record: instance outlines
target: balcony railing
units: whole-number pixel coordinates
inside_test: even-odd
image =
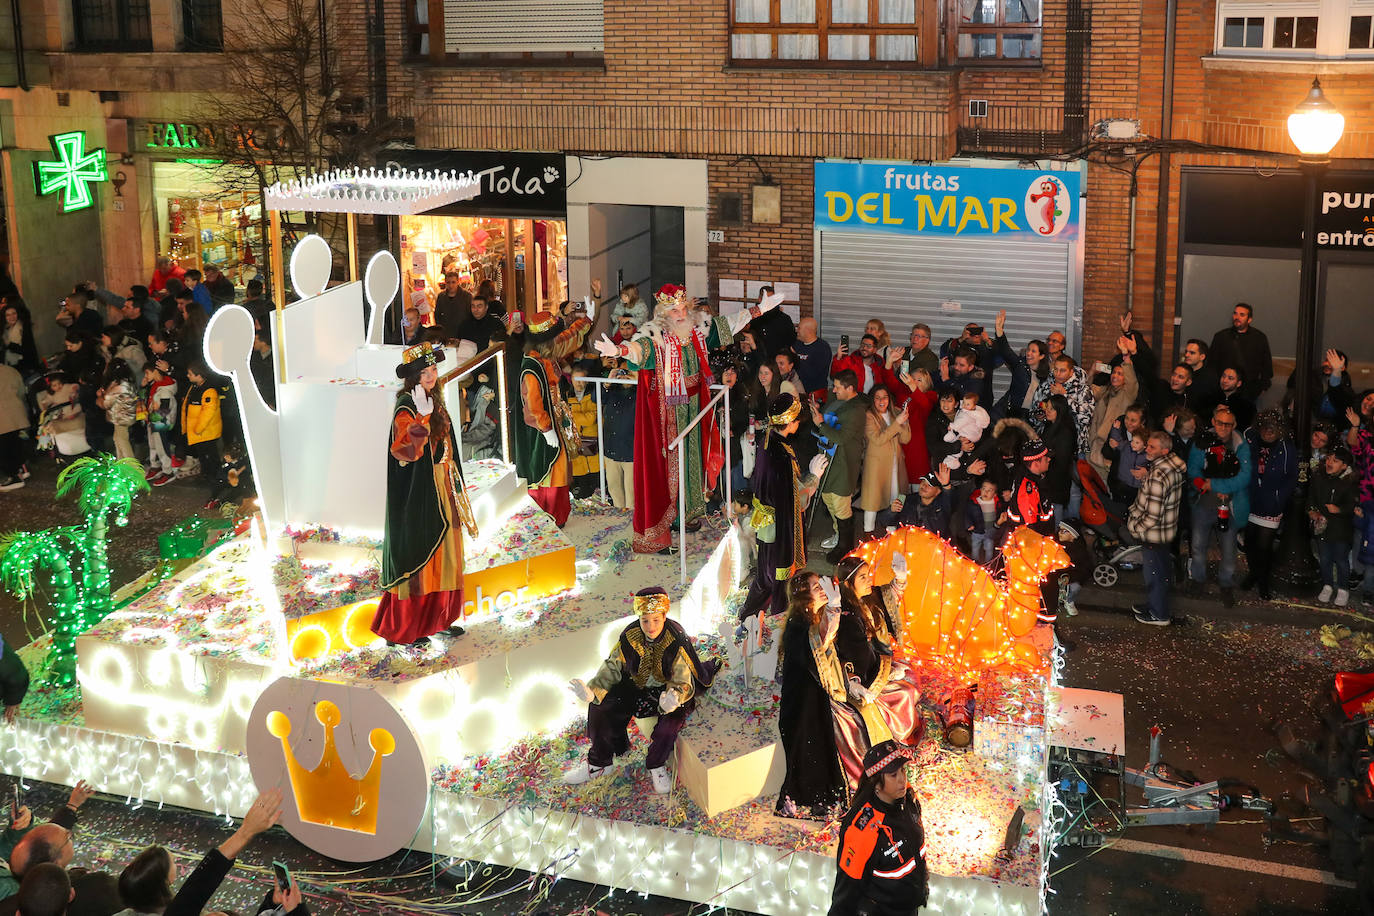
[[[751,155],[941,160],[953,154],[953,122],[948,112],[907,108],[868,108],[699,105],[501,104],[497,103],[431,103],[417,122],[417,146],[436,149],[521,149],[614,152],[660,152],[681,155]]]

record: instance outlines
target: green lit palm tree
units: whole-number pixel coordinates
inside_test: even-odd
[[[70,545],[58,529],[34,532],[13,532],[0,536],[0,583],[22,601],[36,593],[39,573],[45,573],[53,590],[50,600],[54,633],[51,671],[53,682],[63,685],[73,683],[75,676],[75,639],[80,630],[79,623],[82,595],[69,558]]]
[[[111,514],[116,525],[126,525],[134,496],[149,489],[142,466],[134,459],[101,454],[74,461],[58,477],[56,495],[61,498],[76,490],[84,525],[34,532],[14,532],[0,537],[0,584],[22,600],[34,594],[40,573],[46,575],[54,590],[50,600],[54,645],[49,666],[53,682],[65,686],[75,681],[75,637],[104,619],[112,608],[107,539]]]
[[[104,619],[112,609],[110,576],[107,559],[108,524],[113,512],[115,525],[126,526],[133,499],[138,493],[150,490],[142,465],[134,458],[116,458],[110,454],[100,453],[94,456],[78,459],[62,471],[57,478],[56,495],[60,500],[74,490],[78,490],[78,508],[86,522],[78,543],[82,559],[82,606],[78,614],[81,630],[87,629]]]

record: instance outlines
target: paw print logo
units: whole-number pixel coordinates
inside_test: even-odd
[[[557,181],[560,176],[560,172],[556,167],[550,166],[546,166],[543,173],[543,179],[546,184],[552,184]]]

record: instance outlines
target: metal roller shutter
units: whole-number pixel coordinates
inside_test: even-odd
[[[603,51],[603,0],[444,0],[445,51],[450,53],[570,51]]]
[[[1077,349],[1077,318],[1070,293],[1074,267],[1072,245],[1045,242],[821,232],[818,301],[822,336],[836,347],[842,334],[848,334],[855,348],[869,318],[883,320],[895,344],[906,345],[912,323],[924,322],[932,327],[932,348],[961,333],[966,324],[976,320],[992,330],[998,310],[1007,310],[1006,334],[1016,348],[1055,329],[1066,331],[1071,352]],[[944,311],[941,304],[946,301],[960,302],[960,311]],[[996,373],[998,393],[1005,386],[1007,372]]]

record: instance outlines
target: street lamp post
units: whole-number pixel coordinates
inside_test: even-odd
[[[1329,165],[1329,154],[1343,134],[1344,117],[1323,94],[1318,79],[1314,79],[1310,93],[1287,118],[1289,136],[1299,152],[1299,165],[1304,178],[1304,203],[1297,330],[1293,412],[1294,427],[1299,458],[1299,479],[1287,512],[1275,576],[1279,581],[1299,590],[1310,590],[1317,582],[1306,512],[1311,442],[1312,410],[1311,402],[1318,292],[1317,271],[1316,222],[1320,180]]]

